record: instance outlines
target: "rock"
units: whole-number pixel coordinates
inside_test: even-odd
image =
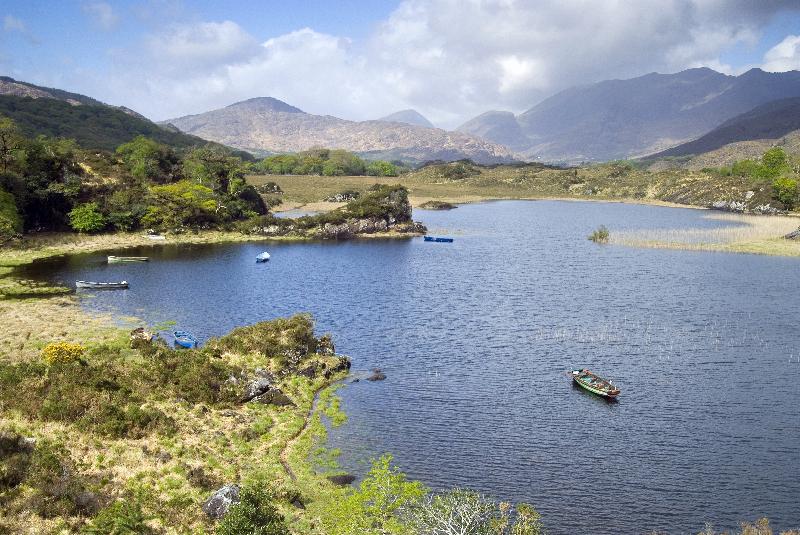
[[[296,406],[294,402],[283,392],[276,388],[268,390],[267,392],[252,399],[252,401],[267,405],[284,406]]]
[[[800,239],[800,226],[798,229],[789,233],[785,235],[784,234],[784,239],[788,239],[795,240]]]
[[[167,462],[171,460],[172,459],[172,455],[168,452],[164,450],[160,450],[155,456],[156,459],[160,462]]]
[[[298,375],[312,379],[318,375],[320,371],[320,366],[316,363],[311,363],[306,367],[296,372],[296,375]]]
[[[368,381],[381,381],[386,379],[387,377],[380,369],[376,368],[374,368],[371,375],[365,379]]]
[[[769,215],[773,215],[777,214],[782,211],[772,206],[769,204],[765,204],[763,205],[758,205],[752,208],[751,212],[755,214]]]
[[[351,367],[351,362],[349,358],[345,356],[339,356],[336,364],[329,368],[325,371],[324,375],[328,380],[334,375],[343,372],[349,371]]]
[[[341,486],[347,486],[351,484],[356,480],[355,476],[348,474],[339,475],[327,476],[326,480],[327,479],[336,485]]]
[[[240,399],[241,402],[247,402],[257,397],[262,395],[271,388],[271,381],[264,377],[257,377],[250,382],[246,387]]]
[[[130,347],[133,349],[141,348],[142,347],[151,345],[154,337],[154,333],[148,331],[143,327],[139,327],[139,328],[132,330],[130,334]]]
[[[304,510],[306,508],[304,504],[301,500],[300,498],[296,497],[290,503],[296,508]]]
[[[234,484],[230,484],[222,487],[211,495],[202,506],[202,510],[211,518],[216,519],[220,519],[227,513],[231,506],[239,502],[240,487]]]
[[[335,348],[333,343],[332,338],[329,334],[325,334],[319,339],[317,351],[319,354],[326,355],[335,355]]]
[[[344,202],[349,202],[357,199],[360,197],[360,193],[357,191],[348,191],[341,192],[330,196],[324,199],[324,201],[329,202],[335,202],[339,203]]]

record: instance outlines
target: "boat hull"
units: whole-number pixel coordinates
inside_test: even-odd
[[[129,257],[107,256],[107,263],[115,263],[136,262],[145,262],[149,261],[149,257]]]
[[[174,342],[176,346],[188,349],[192,349],[197,347],[198,343],[197,339],[193,337],[190,333],[183,331],[174,331],[173,335],[175,339]]]
[[[451,243],[455,240],[452,238],[437,237],[429,236],[424,236],[424,241],[428,242],[447,243]]]
[[[82,281],[76,281],[76,288],[81,289],[127,289],[129,286],[126,281],[109,283],[98,282]]]
[[[620,394],[620,390],[609,382],[586,370],[573,370],[572,375],[573,381],[581,388],[589,392],[607,399],[614,399]]]

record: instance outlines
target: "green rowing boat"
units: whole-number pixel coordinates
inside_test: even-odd
[[[585,368],[580,370],[573,370],[571,373],[574,381],[581,387],[593,393],[609,399],[615,399],[620,393],[619,388],[614,385],[609,381],[600,377]]]

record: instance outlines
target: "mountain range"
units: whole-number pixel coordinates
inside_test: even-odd
[[[507,145],[522,158],[561,162],[599,161],[636,157],[661,151],[700,137],[731,118],[774,100],[800,96],[800,72],[768,73],[755,68],[738,76],[725,75],[707,68],[696,68],[672,74],[653,73],[627,80],[610,80],[565,90],[543,101],[519,115],[496,111],[485,113],[461,125],[457,130]]]
[[[479,163],[497,163],[513,161],[513,155],[506,147],[466,133],[452,132],[408,122],[428,122],[422,116],[412,110],[407,110],[381,120],[351,121],[327,115],[316,115],[304,112],[279,100],[269,97],[261,97],[238,102],[223,108],[199,114],[176,118],[165,122],[187,133],[230,146],[258,153],[296,152],[316,147],[345,149],[369,158],[423,162],[429,160],[454,160],[468,158]]]

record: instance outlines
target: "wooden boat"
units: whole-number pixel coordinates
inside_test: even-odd
[[[424,236],[424,241],[429,242],[451,243],[455,240],[453,238],[439,237],[428,236]]]
[[[266,262],[270,260],[270,254],[267,252],[263,252],[256,256],[256,262],[259,263]]]
[[[578,385],[588,391],[609,399],[614,399],[620,394],[620,390],[608,380],[602,378],[587,369],[571,370],[572,378]]]
[[[154,241],[162,241],[166,240],[166,237],[162,235],[152,234],[154,235],[146,235],[147,238]]]
[[[107,262],[110,263],[136,262],[144,262],[149,261],[149,257],[125,256],[115,256],[111,255],[107,257]]]
[[[184,331],[172,331],[175,339],[175,345],[185,348],[189,349],[197,347],[198,343],[197,339],[193,335],[188,332]]]
[[[104,282],[82,281],[76,281],[76,288],[93,289],[127,289],[129,285],[127,281],[113,282]]]

